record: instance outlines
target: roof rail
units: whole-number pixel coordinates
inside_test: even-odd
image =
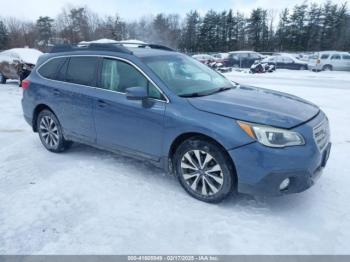
[[[55,45],[50,51],[50,53],[70,52],[73,51],[106,51],[123,53],[130,54],[134,54],[127,48],[130,47],[147,48],[163,50],[168,51],[175,51],[175,50],[166,46],[157,44],[140,43],[124,42],[118,42],[114,43],[90,43],[78,45],[79,46],[66,44],[59,45]]]
[[[125,46],[135,46],[141,48],[148,48],[146,47],[153,49],[159,49],[169,51],[175,51],[175,50],[171,48],[164,45],[157,44],[153,44],[132,42],[118,42],[118,44]]]
[[[72,45],[66,44],[60,45],[56,45],[51,49],[50,53],[68,52],[73,51],[106,51],[117,52],[121,53],[132,54],[132,52],[123,46],[118,44],[109,44],[91,43],[91,44],[79,46]]]

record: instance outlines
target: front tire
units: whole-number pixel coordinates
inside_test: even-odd
[[[40,140],[46,149],[52,152],[57,153],[62,152],[66,150],[71,146],[71,142],[64,139],[63,135],[62,128],[57,118],[50,110],[44,110],[39,113],[37,120],[37,128],[39,135]]]
[[[210,203],[217,203],[225,199],[233,191],[235,182],[233,168],[226,154],[223,149],[215,143],[201,138],[202,137],[195,137],[185,141],[177,148],[173,161],[178,179],[183,188],[193,197],[199,200]]]

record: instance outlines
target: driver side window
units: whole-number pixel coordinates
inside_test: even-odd
[[[163,98],[162,94],[159,91],[141,72],[131,65],[125,62],[113,59],[104,58],[102,62],[101,76],[100,87],[103,89],[114,91],[122,93],[126,93],[126,89],[130,87],[144,87],[148,89],[149,97],[162,100]]]

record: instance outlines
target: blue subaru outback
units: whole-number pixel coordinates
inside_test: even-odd
[[[234,191],[256,195],[275,196],[300,192],[312,186],[321,173],[328,159],[331,145],[328,120],[325,114],[315,105],[298,97],[271,90],[235,84],[208,67],[185,55],[159,45],[142,45],[127,47],[122,45],[93,44],[83,47],[56,47],[49,54],[43,55],[30,75],[22,84],[24,90],[22,102],[25,119],[38,134],[44,147],[51,152],[61,152],[67,150],[74,141],[148,161],[176,175],[183,188],[194,197],[205,202],[219,202]]]

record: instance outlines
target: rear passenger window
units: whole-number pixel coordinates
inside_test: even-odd
[[[96,86],[96,75],[98,62],[98,58],[96,57],[71,57],[69,62],[67,71],[66,76],[66,81],[72,83],[90,86]]]
[[[340,60],[341,59],[340,55],[332,55],[331,60]]]
[[[64,63],[67,59],[68,58],[52,58],[54,59],[50,60],[41,66],[38,71],[40,75],[46,78],[55,80],[59,69]]]

